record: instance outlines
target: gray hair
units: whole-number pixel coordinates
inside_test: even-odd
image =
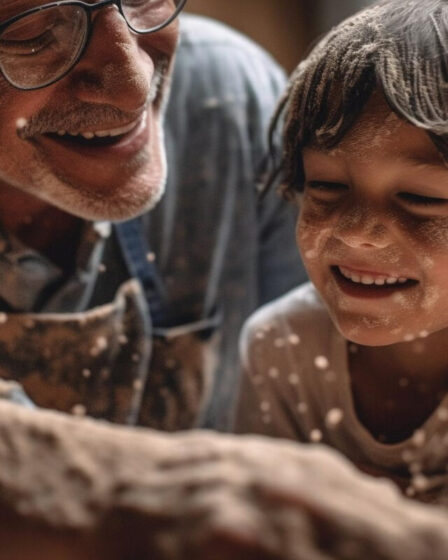
[[[383,0],[341,23],[324,37],[292,74],[288,87],[278,107],[274,123],[284,114],[283,147],[281,169],[286,191],[300,191],[303,187],[303,165],[301,152],[304,147],[312,145],[328,149],[338,144],[359,116],[375,89],[381,90],[392,110],[408,122],[427,131],[444,158],[448,160],[448,0]]]

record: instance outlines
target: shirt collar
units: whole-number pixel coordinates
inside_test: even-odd
[[[55,293],[64,281],[63,271],[43,254],[25,245],[16,237],[0,228],[0,292],[0,305],[3,309],[18,312],[40,311],[50,293],[53,299]],[[109,237],[112,225],[108,222],[86,222],[83,228],[80,241],[75,258],[75,268],[74,277],[83,286],[95,281],[97,269],[102,255],[105,240]],[[77,289],[77,293],[80,298],[82,289]]]

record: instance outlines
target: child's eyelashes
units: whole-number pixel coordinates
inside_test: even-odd
[[[348,186],[342,183],[333,182],[319,181],[310,181],[306,183],[306,187],[316,191],[341,192],[348,190]]]
[[[428,207],[431,206],[439,206],[448,205],[448,199],[437,197],[433,197],[411,193],[406,192],[398,193],[398,197],[403,201],[411,205]]]
[[[305,200],[314,205],[332,211],[336,209],[350,201],[352,196],[356,196],[357,189],[344,183],[330,181],[310,180],[305,182]],[[393,201],[398,202],[399,206],[408,213],[427,218],[441,216],[446,216],[448,213],[448,198],[424,195],[413,192],[395,192],[392,190],[385,194],[393,208]]]
[[[343,183],[323,181],[307,181],[305,186],[313,195],[325,197],[329,198],[338,196],[346,193],[350,190],[349,186]],[[436,197],[407,192],[399,192],[396,196],[402,201],[410,205],[419,206],[439,206],[448,205],[448,198]]]
[[[317,204],[326,206],[330,205],[332,206],[340,201],[349,190],[348,186],[342,183],[322,181],[309,181],[305,183],[305,194],[308,194],[308,199]]]

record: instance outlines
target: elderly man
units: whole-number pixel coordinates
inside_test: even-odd
[[[182,21],[179,41],[178,17],[185,0],[130,0],[48,3],[37,0],[5,0],[0,5],[0,135],[0,241],[0,378],[18,380],[36,406],[116,421],[172,430],[200,425],[223,426],[231,409],[232,387],[236,385],[236,340],[242,321],[255,307],[294,286],[303,276],[292,240],[292,215],[275,196],[257,206],[254,179],[266,151],[265,134],[270,113],[283,83],[283,74],[263,52],[243,38],[217,24],[188,16]],[[166,124],[162,126],[176,49],[178,54]],[[163,137],[168,149],[168,183],[166,195],[155,211],[148,213],[162,196],[167,174]],[[206,405],[213,402],[206,419]]]

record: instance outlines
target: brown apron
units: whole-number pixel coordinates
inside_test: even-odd
[[[219,337],[216,332],[204,339],[202,322],[166,330],[162,336],[153,337],[145,298],[137,281],[131,280],[121,286],[113,302],[85,312],[72,314],[26,313],[0,314],[0,378],[20,382],[28,396],[37,406],[80,415],[84,414],[118,423],[136,424],[166,430],[187,429],[198,425],[212,388]]]

